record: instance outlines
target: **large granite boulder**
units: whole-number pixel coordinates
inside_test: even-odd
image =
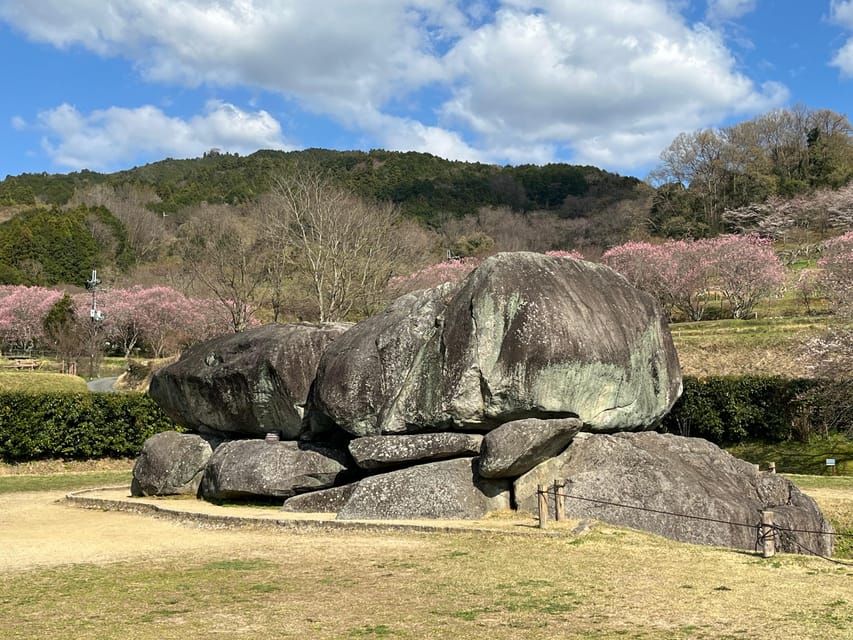
[[[334,449],[289,441],[273,442],[262,440],[235,440],[220,445],[209,459],[200,488],[200,495],[209,500],[217,501],[248,498],[258,496],[285,498],[304,492],[328,488],[349,478],[346,453]]]
[[[236,438],[263,435],[269,432],[281,432],[286,439],[296,439],[300,433],[305,403],[321,356],[326,347],[351,326],[347,324],[269,324],[240,333],[227,335],[196,345],[185,351],[179,361],[156,372],[152,378],[149,393],[173,420],[184,427],[200,433]]]
[[[598,519],[610,523],[647,531],[676,540],[754,550],[761,510],[773,510],[775,523],[788,529],[828,532],[833,531],[814,501],[781,476],[759,473],[755,465],[737,459],[706,440],[646,432],[642,433],[594,434],[579,433],[565,452],[542,463],[513,483],[518,509],[537,512],[537,484],[551,485],[555,479],[570,481],[564,491],[566,512],[569,517]],[[802,553],[809,549],[828,556],[832,553],[832,536],[795,533],[780,536],[780,551]]]
[[[201,436],[170,431],[156,434],[146,440],[133,468],[131,490],[133,496],[196,495],[208,461],[212,453],[211,445]]]
[[[415,463],[457,457],[469,457],[479,455],[483,435],[447,432],[404,435],[370,436],[352,439],[349,444],[349,451],[356,464],[362,469],[371,470],[399,466],[408,463]]]
[[[583,424],[579,418],[571,418],[544,420],[532,418],[508,422],[487,433],[483,440],[480,456],[479,467],[480,475],[487,478],[508,478],[520,476],[546,460],[561,453],[565,449],[580,430]]]
[[[446,418],[440,411],[437,401],[420,402],[420,397],[411,393],[420,387],[412,377],[439,365],[436,355],[436,340],[440,333],[440,319],[457,285],[445,284],[436,288],[408,293],[394,300],[384,311],[357,324],[327,349],[318,366],[317,376],[308,405],[312,432],[317,433],[337,425],[356,436],[402,433],[441,427]]]
[[[418,465],[366,478],[358,482],[346,503],[337,513],[337,519],[478,519],[491,512],[510,508],[510,485],[506,481],[482,479],[476,472],[476,458],[460,458]]]
[[[316,425],[326,419],[357,436],[452,429],[489,431],[505,422],[525,418],[581,418],[585,430],[605,432],[643,429],[652,426],[669,410],[681,392],[680,370],[665,318],[652,298],[629,285],[623,278],[605,266],[571,259],[524,252],[499,254],[484,261],[459,287],[417,292],[399,299],[384,313],[358,324],[327,349],[320,363],[309,406]]]

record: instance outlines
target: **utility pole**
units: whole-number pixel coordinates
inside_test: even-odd
[[[91,291],[92,297],[90,313],[91,325],[91,330],[89,338],[89,379],[94,378],[96,373],[96,363],[99,359],[96,352],[101,348],[99,341],[100,334],[98,325],[103,321],[104,315],[97,307],[97,296],[98,288],[101,282],[97,276],[97,271],[93,268],[90,280],[86,282],[86,287]]]
[[[86,282],[86,287],[91,290],[92,298],[90,313],[90,317],[93,323],[99,322],[103,320],[103,313],[97,309],[97,291],[101,281],[97,277],[97,271],[93,268],[91,275],[91,279]]]

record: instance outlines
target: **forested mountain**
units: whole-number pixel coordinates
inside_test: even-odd
[[[564,217],[582,216],[618,201],[637,198],[635,191],[642,183],[635,178],[624,177],[592,167],[561,164],[510,167],[445,160],[425,153],[373,150],[369,152],[309,149],[295,152],[260,151],[245,157],[212,151],[202,158],[183,160],[168,159],[129,170],[108,174],[85,171],[66,174],[26,174],[6,178],[0,185],[0,205],[66,204],[76,191],[100,184],[119,186],[130,184],[148,187],[160,197],[156,209],[167,214],[204,202],[211,204],[246,204],[269,190],[275,177],[291,175],[297,167],[311,167],[329,175],[341,185],[370,200],[391,201],[400,205],[404,213],[428,223],[440,215],[460,216],[475,213],[483,206],[506,206],[518,211],[547,210]]]
[[[294,177],[309,170],[370,203],[395,203],[403,217],[432,233],[433,254],[437,256],[448,250],[459,255],[483,254],[493,250],[526,248],[544,250],[572,245],[605,245],[623,238],[633,219],[642,220],[654,190],[635,178],[624,177],[592,167],[561,164],[515,167],[450,161],[422,153],[374,150],[369,152],[311,149],[297,152],[261,151],[245,157],[212,151],[201,158],[182,160],[169,159],[110,174],[83,171],[66,174],[25,174],[0,181],[0,213],[7,212],[0,226],[0,283],[52,285],[69,281],[80,282],[80,274],[96,266],[118,276],[132,266],[176,258],[174,239],[189,232],[186,225],[195,218],[211,216],[245,220],[258,217],[266,205],[271,187],[294,181]],[[69,253],[68,243],[79,242],[73,265],[60,266],[58,256]],[[110,215],[110,225],[101,219]]]

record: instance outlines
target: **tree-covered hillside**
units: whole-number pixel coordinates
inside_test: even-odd
[[[593,167],[558,164],[510,167],[445,160],[425,153],[374,150],[369,152],[310,149],[295,152],[260,151],[245,157],[213,152],[202,158],[183,160],[169,159],[113,174],[101,174],[85,171],[59,175],[29,174],[6,178],[0,185],[0,205],[45,203],[63,206],[76,191],[97,184],[116,186],[130,184],[151,187],[159,197],[158,210],[167,214],[205,202],[211,204],[240,204],[250,202],[269,190],[276,177],[292,175],[299,167],[308,167],[328,174],[341,185],[370,200],[391,201],[400,205],[404,213],[428,223],[439,215],[461,216],[474,213],[483,206],[506,206],[518,211],[547,210],[566,218],[593,214],[615,201],[636,199],[639,180],[609,173]]]

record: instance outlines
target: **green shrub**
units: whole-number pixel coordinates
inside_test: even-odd
[[[14,392],[0,392],[0,458],[5,462],[19,462],[31,460],[56,458],[71,459],[89,459],[107,457],[136,457],[146,439],[158,432],[179,429],[151,398],[143,394],[58,393],[30,394]]]
[[[683,395],[662,422],[661,430],[686,436],[701,437],[723,446],[730,446],[744,441],[779,442],[795,439],[806,440],[812,433],[825,433],[825,426],[819,423],[823,411],[812,402],[806,403],[802,400],[807,393],[826,384],[822,381],[766,376],[711,376],[704,378],[685,377]]]

